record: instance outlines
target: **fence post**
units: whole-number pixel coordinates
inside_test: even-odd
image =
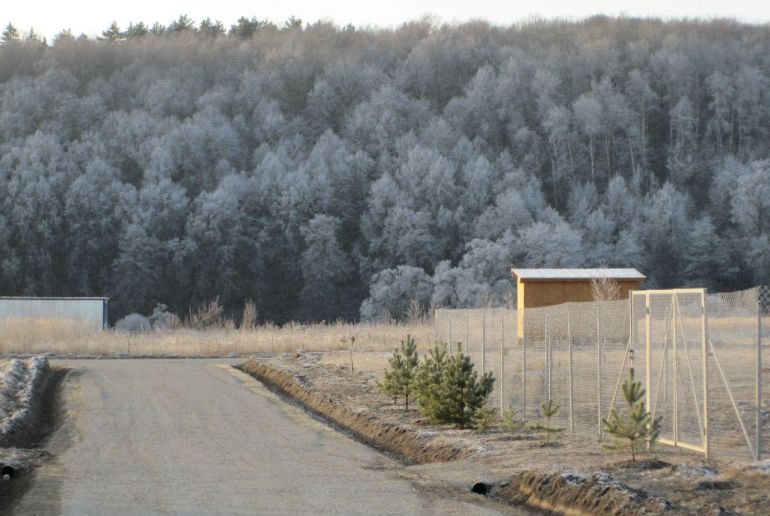
[[[500,312],[501,315],[500,320],[500,329],[501,333],[500,342],[500,410],[500,416],[502,417],[504,410],[504,380],[505,376],[504,367],[504,349],[505,335],[504,328],[505,326],[504,321],[505,309],[501,307]]]
[[[548,344],[548,317],[547,312],[544,316],[544,323],[543,332],[544,342],[543,340],[544,348],[544,372],[543,370],[544,381],[545,401],[547,402],[551,397],[550,388],[549,367]]]
[[[762,370],[762,286],[757,289],[757,325],[756,348],[756,435],[755,439],[756,459],[757,461],[761,460],[762,451],[761,447],[762,443],[762,412],[761,408],[762,404],[761,374]]]
[[[439,339],[439,313],[440,309],[434,309],[434,342],[437,346],[438,345]]]
[[[704,454],[706,459],[710,458],[709,414],[709,399],[708,368],[708,331],[707,318],[706,293],[704,288],[702,295],[702,322],[701,326],[702,336],[702,356],[703,378],[703,385],[704,411],[703,415],[704,439]]]
[[[571,326],[569,309],[567,309],[567,348],[569,352],[569,429],[570,433],[575,433],[575,418],[573,414],[575,408],[573,400],[573,390],[575,386],[573,382],[572,375],[572,326]]]
[[[486,371],[485,366],[486,342],[486,307],[482,309],[482,339],[481,362],[481,369],[482,375]]]
[[[469,313],[471,312],[466,311],[466,315],[465,336],[465,354],[468,355],[469,353],[469,321],[470,317]]]
[[[523,405],[522,410],[522,419],[526,419],[527,399],[527,391],[526,387],[527,383],[527,357],[526,353],[527,347],[527,339],[523,337],[523,341],[521,346],[522,352],[522,401]]]
[[[452,345],[453,338],[452,340],[452,312],[448,310],[447,325],[447,331],[448,337],[446,347],[447,345],[447,352],[450,356],[453,352]]]
[[[546,343],[548,352],[548,398],[549,400],[553,398],[553,349],[551,346],[552,337],[551,336],[551,319],[549,316],[546,320],[546,326],[548,329],[548,339]]]
[[[596,306],[596,330],[597,352],[597,403],[598,425],[598,434],[601,438],[602,430],[602,363],[601,346],[600,325],[599,304],[597,301]]]

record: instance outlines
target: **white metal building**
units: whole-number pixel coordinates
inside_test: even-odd
[[[56,319],[80,322],[88,326],[101,329],[107,328],[108,322],[108,298],[102,297],[0,297],[0,323],[4,320],[43,319]]]

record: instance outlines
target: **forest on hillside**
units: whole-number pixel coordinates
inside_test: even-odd
[[[770,27],[725,20],[697,21],[597,17],[579,21],[534,19],[507,27],[478,22],[443,26],[424,19],[390,30],[289,21],[281,26],[247,17],[228,29],[208,19],[196,24],[184,15],[167,26],[133,24],[124,31],[114,23],[98,39],[61,32],[50,42],[7,25],[0,44],[0,295],[110,296],[112,320],[131,312],[148,313],[160,301],[178,314],[215,297],[233,315],[251,298],[262,321],[400,318],[416,300],[422,307],[500,305],[512,298],[511,267],[635,266],[648,276],[648,287],[704,286],[722,291],[770,282]]]

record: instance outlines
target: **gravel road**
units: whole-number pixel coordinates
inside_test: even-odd
[[[228,360],[85,360],[54,362],[72,369],[64,384],[64,420],[47,445],[54,458],[36,471],[31,487],[15,508],[16,514],[324,514],[492,514],[501,507],[489,502],[474,503],[476,496],[411,481],[404,467],[312,418],[269,392],[259,383],[229,366]]]

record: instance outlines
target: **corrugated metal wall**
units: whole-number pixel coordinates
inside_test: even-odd
[[[76,321],[100,329],[105,328],[107,324],[107,298],[36,298],[14,297],[0,297],[0,321],[8,319],[60,319]]]

